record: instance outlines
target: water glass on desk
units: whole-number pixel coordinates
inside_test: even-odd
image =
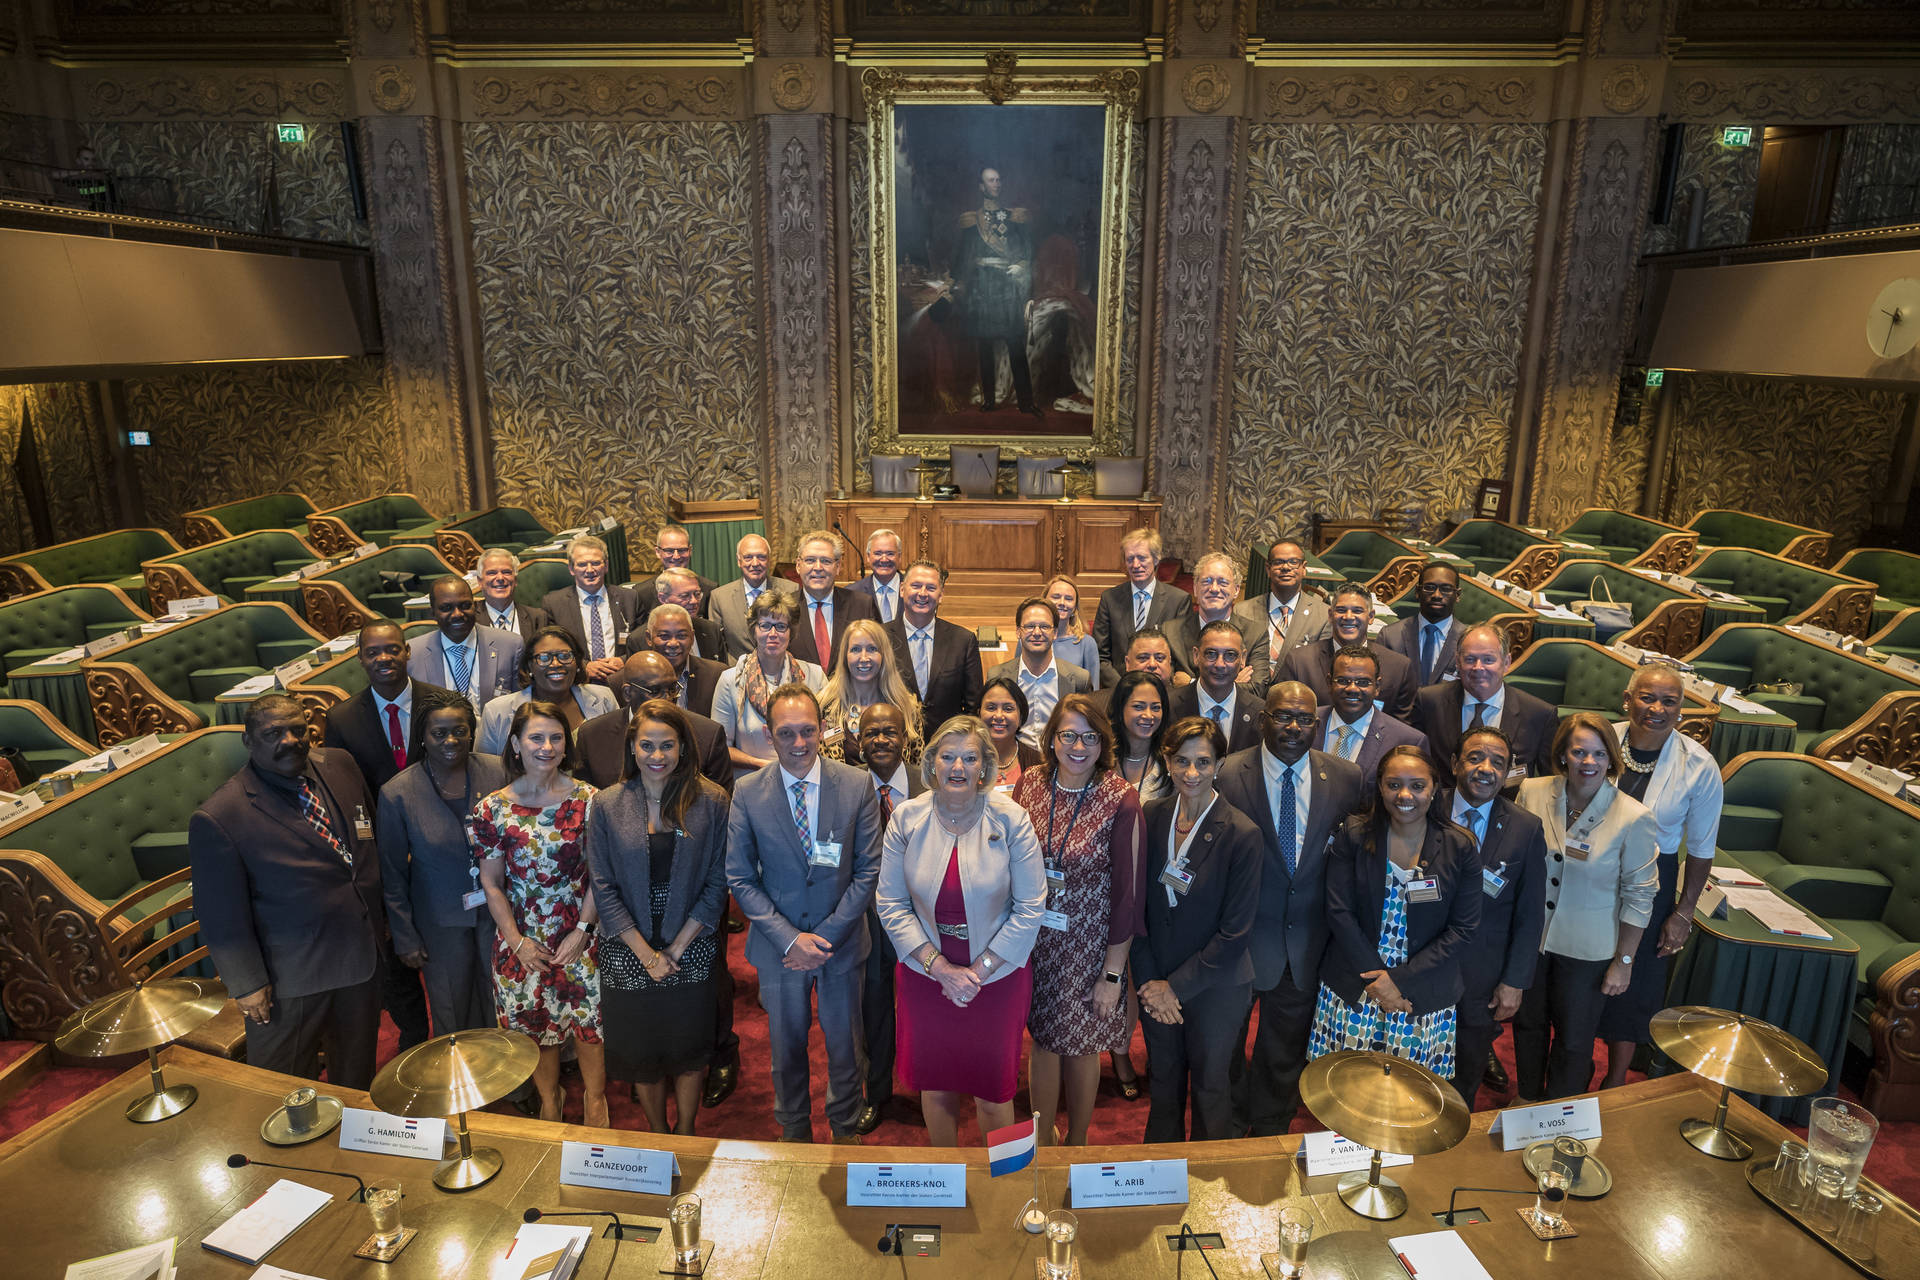
[[[380,1249],[386,1249],[398,1241],[403,1229],[401,1208],[402,1192],[399,1179],[384,1177],[367,1180],[365,1197],[372,1223],[374,1245]]]
[[[1565,1225],[1564,1205],[1571,1182],[1565,1166],[1550,1163],[1538,1174],[1536,1204],[1533,1210],[1534,1219],[1543,1230],[1551,1232],[1558,1231]]]
[[[1836,1236],[1836,1244],[1842,1252],[1852,1258],[1865,1259],[1872,1257],[1880,1218],[1885,1206],[1880,1198],[1867,1192],[1856,1192],[1847,1200]]]
[[[1291,1280],[1301,1276],[1313,1230],[1313,1220],[1309,1211],[1302,1207],[1290,1205],[1281,1209],[1279,1215],[1279,1257],[1281,1274]]]
[[[1066,1210],[1056,1210],[1049,1213],[1045,1236],[1047,1244],[1046,1271],[1051,1280],[1069,1280],[1072,1274],[1074,1249],[1077,1236],[1077,1216]]]
[[[1809,1174],[1810,1160],[1808,1148],[1797,1141],[1788,1140],[1782,1142],[1776,1161],[1771,1185],[1774,1198],[1785,1209],[1799,1209],[1804,1202]]]
[[[1815,1098],[1811,1105],[1808,1145],[1814,1163],[1839,1169],[1843,1177],[1843,1194],[1852,1195],[1879,1128],[1878,1120],[1863,1107],[1834,1096]]]
[[[1817,1231],[1830,1232],[1838,1229],[1845,1204],[1844,1173],[1832,1165],[1814,1165],[1809,1198],[1802,1211],[1803,1216]]]
[[[682,1268],[689,1268],[699,1263],[701,1232],[701,1201],[695,1193],[687,1192],[675,1196],[670,1206],[668,1215],[676,1264]]]

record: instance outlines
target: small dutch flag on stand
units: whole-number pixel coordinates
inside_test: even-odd
[[[1035,1119],[1030,1116],[1009,1126],[988,1133],[988,1144],[991,1176],[996,1177],[1017,1172],[1027,1167],[1033,1161],[1037,1145]]]

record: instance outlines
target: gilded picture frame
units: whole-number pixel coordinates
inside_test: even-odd
[[[1132,439],[1122,439],[1118,408],[1126,260],[1127,193],[1134,164],[1132,121],[1138,107],[1142,82],[1139,71],[1126,69],[1087,74],[918,75],[887,68],[868,68],[861,81],[873,158],[867,225],[873,274],[872,345],[874,359],[872,452],[930,454],[957,444],[998,443],[1004,455],[1064,455],[1075,460],[1132,453]],[[902,429],[902,287],[894,146],[897,109],[933,106],[1003,108],[1007,106],[1095,106],[1103,111],[1099,126],[1100,167],[1097,262],[1089,273],[1093,319],[1090,430],[1067,434],[1038,420],[987,434],[921,427]],[[974,381],[976,397],[986,390],[983,373]],[[999,360],[1004,378],[1009,357]]]

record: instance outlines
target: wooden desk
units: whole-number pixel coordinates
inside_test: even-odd
[[[272,1148],[259,1141],[258,1126],[296,1080],[175,1048],[164,1054],[169,1082],[195,1083],[200,1101],[177,1119],[142,1127],[123,1118],[125,1103],[148,1087],[143,1066],[0,1147],[0,1201],[19,1228],[8,1242],[6,1275],[56,1278],[70,1261],[176,1234],[180,1276],[243,1279],[252,1269],[199,1248],[202,1236],[282,1176],[341,1195],[269,1257],[273,1265],[334,1280],[518,1276],[502,1259],[525,1208],[615,1210],[629,1220],[663,1222],[663,1198],[557,1186],[558,1142],[570,1138],[674,1150],[683,1168],[678,1187],[701,1195],[715,1280],[900,1280],[902,1261],[877,1253],[875,1243],[890,1221],[938,1223],[945,1229],[941,1258],[907,1262],[906,1276],[1026,1280],[1044,1246],[1013,1224],[1034,1183],[1030,1173],[991,1180],[982,1148],[952,1154],[969,1165],[969,1206],[955,1210],[845,1208],[846,1162],[940,1159],[926,1148],[799,1146],[594,1130],[484,1113],[471,1118],[476,1142],[502,1150],[504,1171],[485,1187],[458,1195],[435,1190],[427,1161],[340,1152],[333,1135],[299,1148]],[[1485,1208],[1490,1221],[1458,1229],[1494,1276],[1606,1280],[1751,1274],[1834,1280],[1858,1274],[1748,1189],[1741,1164],[1708,1159],[1679,1138],[1680,1119],[1710,1115],[1717,1091],[1691,1075],[1631,1085],[1600,1095],[1606,1136],[1595,1149],[1613,1171],[1616,1189],[1603,1200],[1568,1204],[1579,1237],[1542,1245],[1515,1216],[1525,1197],[1464,1194],[1459,1203]],[[1360,1219],[1336,1199],[1333,1176],[1303,1179],[1294,1138],[1042,1151],[1038,1159],[1050,1205],[1065,1199],[1069,1163],[1187,1157],[1192,1201],[1187,1207],[1082,1210],[1080,1240],[1088,1277],[1167,1277],[1174,1263],[1160,1237],[1183,1220],[1224,1235],[1226,1250],[1209,1256],[1221,1280],[1263,1280],[1259,1254],[1275,1247],[1277,1202],[1305,1198],[1316,1218],[1316,1234],[1359,1232],[1385,1237],[1435,1230],[1452,1186],[1527,1187],[1519,1156],[1488,1137],[1489,1111],[1457,1149],[1390,1172],[1412,1199],[1408,1214],[1389,1224]],[[403,1179],[405,1221],[421,1233],[393,1265],[351,1257],[370,1226],[346,1179],[225,1165],[227,1154]],[[1735,1098],[1731,1120],[1766,1153],[1788,1132]],[[624,1243],[613,1277],[653,1277],[666,1247]],[[607,1267],[610,1243],[597,1239],[579,1273],[597,1279]],[[370,1106],[357,1091],[329,1090],[349,1105]]]
[[[1076,499],[1069,503],[1043,499],[966,499],[923,500],[856,494],[825,503],[829,525],[838,522],[858,551],[873,531],[890,528],[902,537],[902,564],[918,557],[933,560],[948,571],[947,597],[964,607],[983,598],[1007,609],[1024,594],[1037,594],[1052,576],[1065,573],[1080,585],[1082,617],[1091,624],[1099,592],[1123,579],[1119,538],[1131,528],[1158,526],[1160,503],[1134,499]],[[857,576],[859,556],[851,554],[841,570],[849,578]]]

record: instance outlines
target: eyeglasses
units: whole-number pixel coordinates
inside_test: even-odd
[[[763,619],[755,623],[757,629],[778,633],[784,633],[790,631],[790,626],[787,622],[767,620]]]
[[[661,698],[672,700],[678,696],[678,682],[672,683],[647,685],[637,684],[629,684],[627,688],[631,698],[642,700]]]
[[[1060,730],[1055,732],[1055,741],[1064,747],[1085,746],[1098,746],[1101,741],[1101,735],[1096,731],[1076,732],[1065,730]]]
[[[1456,594],[1460,588],[1455,584],[1435,582],[1433,583],[1421,583],[1416,588],[1416,594]]]
[[[1267,717],[1277,724],[1282,725],[1309,726],[1316,722],[1317,717],[1316,712],[1292,713],[1280,711],[1266,713]]]
[[[1019,629],[1023,632],[1051,632],[1055,630],[1054,624],[1047,622],[1026,622],[1021,624]]]
[[[1304,558],[1286,558],[1272,559],[1268,562],[1270,567],[1286,569],[1303,567],[1305,563]]]
[[[575,662],[575,656],[569,651],[550,651],[532,655],[532,660],[535,665],[550,667],[563,666],[572,666]]]
[[[1345,688],[1361,688],[1373,686],[1376,682],[1374,677],[1349,676],[1345,677],[1334,676],[1331,683],[1336,687]]]

